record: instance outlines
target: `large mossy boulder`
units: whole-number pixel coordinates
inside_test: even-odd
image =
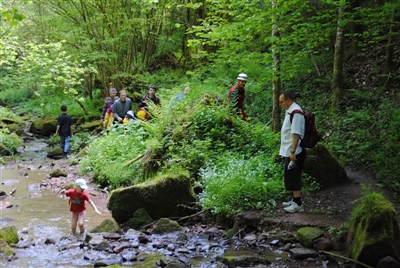
[[[45,136],[49,136],[55,133],[57,126],[57,118],[55,117],[44,117],[32,121],[32,123],[29,132],[31,133],[40,135]]]
[[[103,233],[101,232],[110,233],[118,233],[120,229],[119,225],[118,224],[115,220],[110,219],[106,219],[99,225],[94,228],[89,232],[94,233]]]
[[[93,121],[90,121],[81,125],[80,126],[80,127],[83,131],[90,132],[98,128],[101,124],[101,120],[97,120]]]
[[[346,241],[346,246],[350,257],[370,266],[376,267],[380,260],[386,256],[390,256],[400,263],[400,229],[396,211],[392,204],[379,193],[367,193],[362,199],[362,203],[356,207],[352,213],[349,230]]]
[[[175,174],[161,175],[152,180],[130,187],[117,189],[112,191],[107,205],[109,210],[111,210],[113,218],[120,224],[127,222],[139,208],[145,209],[151,218],[155,220],[165,217],[179,217],[185,215],[184,211],[177,205],[182,204],[188,204],[195,201],[196,197],[190,183],[190,179],[187,172],[180,172],[182,173]]]
[[[318,144],[315,148],[307,149],[307,155],[305,163],[304,172],[312,177],[323,187],[328,187],[343,182],[347,182],[348,178],[345,170],[338,162],[322,144]]]

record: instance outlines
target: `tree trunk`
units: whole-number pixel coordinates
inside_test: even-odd
[[[393,47],[395,43],[395,31],[394,33],[395,26],[394,28],[396,18],[396,14],[397,10],[394,10],[392,14],[391,25],[389,29],[389,35],[387,44],[386,49],[385,66],[384,73],[384,77],[387,77],[386,78],[385,82],[380,91],[382,93],[387,87],[391,79],[392,73],[393,59],[394,49]]]
[[[335,110],[340,109],[340,104],[343,98],[344,94],[343,83],[344,85],[343,65],[344,59],[343,61],[344,53],[344,30],[342,24],[341,26],[343,13],[344,11],[344,7],[340,7],[338,11],[338,24],[336,33],[336,37],[334,57],[333,75],[332,80],[332,84],[331,89],[332,87],[333,97],[332,108]]]
[[[272,46],[273,68],[272,86],[273,98],[272,123],[272,129],[274,132],[278,132],[281,130],[281,126],[280,111],[281,111],[279,103],[279,97],[281,93],[281,89],[280,66],[281,60],[280,56],[280,52],[275,40],[279,39],[279,35],[278,26],[276,22],[274,15],[272,18],[273,23],[272,28]],[[271,5],[272,3],[272,10],[276,9],[276,0],[272,0]]]

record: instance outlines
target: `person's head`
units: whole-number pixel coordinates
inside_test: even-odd
[[[122,102],[125,102],[127,97],[127,94],[125,90],[121,90],[120,93],[120,98]]]
[[[286,111],[292,105],[295,100],[295,98],[296,96],[294,92],[290,91],[284,91],[280,96],[279,98],[279,102],[283,109],[284,108]]]
[[[183,94],[186,94],[184,95],[188,94],[188,93],[190,89],[190,87],[189,86],[185,86],[183,90]]]
[[[81,179],[81,178],[75,181],[74,187],[77,192],[80,193],[87,189],[88,188],[86,183],[85,179]]]
[[[66,105],[62,105],[60,108],[62,112],[66,112],[67,110],[67,106]]]
[[[150,85],[149,88],[148,93],[152,98],[155,94],[157,89],[154,85]]]
[[[244,88],[244,87],[246,84],[248,78],[246,74],[244,73],[240,73],[237,78],[237,84],[240,88]]]
[[[117,91],[116,88],[110,88],[109,91],[109,93],[111,97],[115,97],[117,95]]]

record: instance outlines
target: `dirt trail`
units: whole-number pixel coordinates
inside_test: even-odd
[[[398,219],[400,223],[400,202],[399,197],[388,191],[378,188],[375,181],[371,178],[347,167],[346,172],[350,180],[348,183],[336,185],[327,189],[318,190],[313,192],[303,194],[303,200],[306,212],[302,213],[289,214],[284,212],[281,205],[278,205],[275,211],[276,215],[273,217],[265,217],[264,220],[271,223],[280,223],[283,225],[289,225],[293,227],[304,226],[334,227],[336,228],[348,221],[354,208],[360,203],[355,201],[362,197],[363,190],[362,185],[370,185],[373,190],[378,192],[382,192],[386,198],[392,202],[398,214]]]

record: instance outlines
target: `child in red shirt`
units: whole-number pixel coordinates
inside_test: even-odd
[[[97,214],[102,215],[98,210],[95,205],[90,198],[88,194],[84,190],[88,188],[86,182],[84,179],[76,179],[74,188],[69,190],[62,189],[59,193],[65,193],[66,197],[70,197],[69,203],[70,207],[70,211],[72,212],[71,227],[72,233],[75,234],[77,225],[79,226],[80,232],[82,235],[85,231],[84,226],[84,220],[86,216],[86,207],[85,200],[90,204]]]

